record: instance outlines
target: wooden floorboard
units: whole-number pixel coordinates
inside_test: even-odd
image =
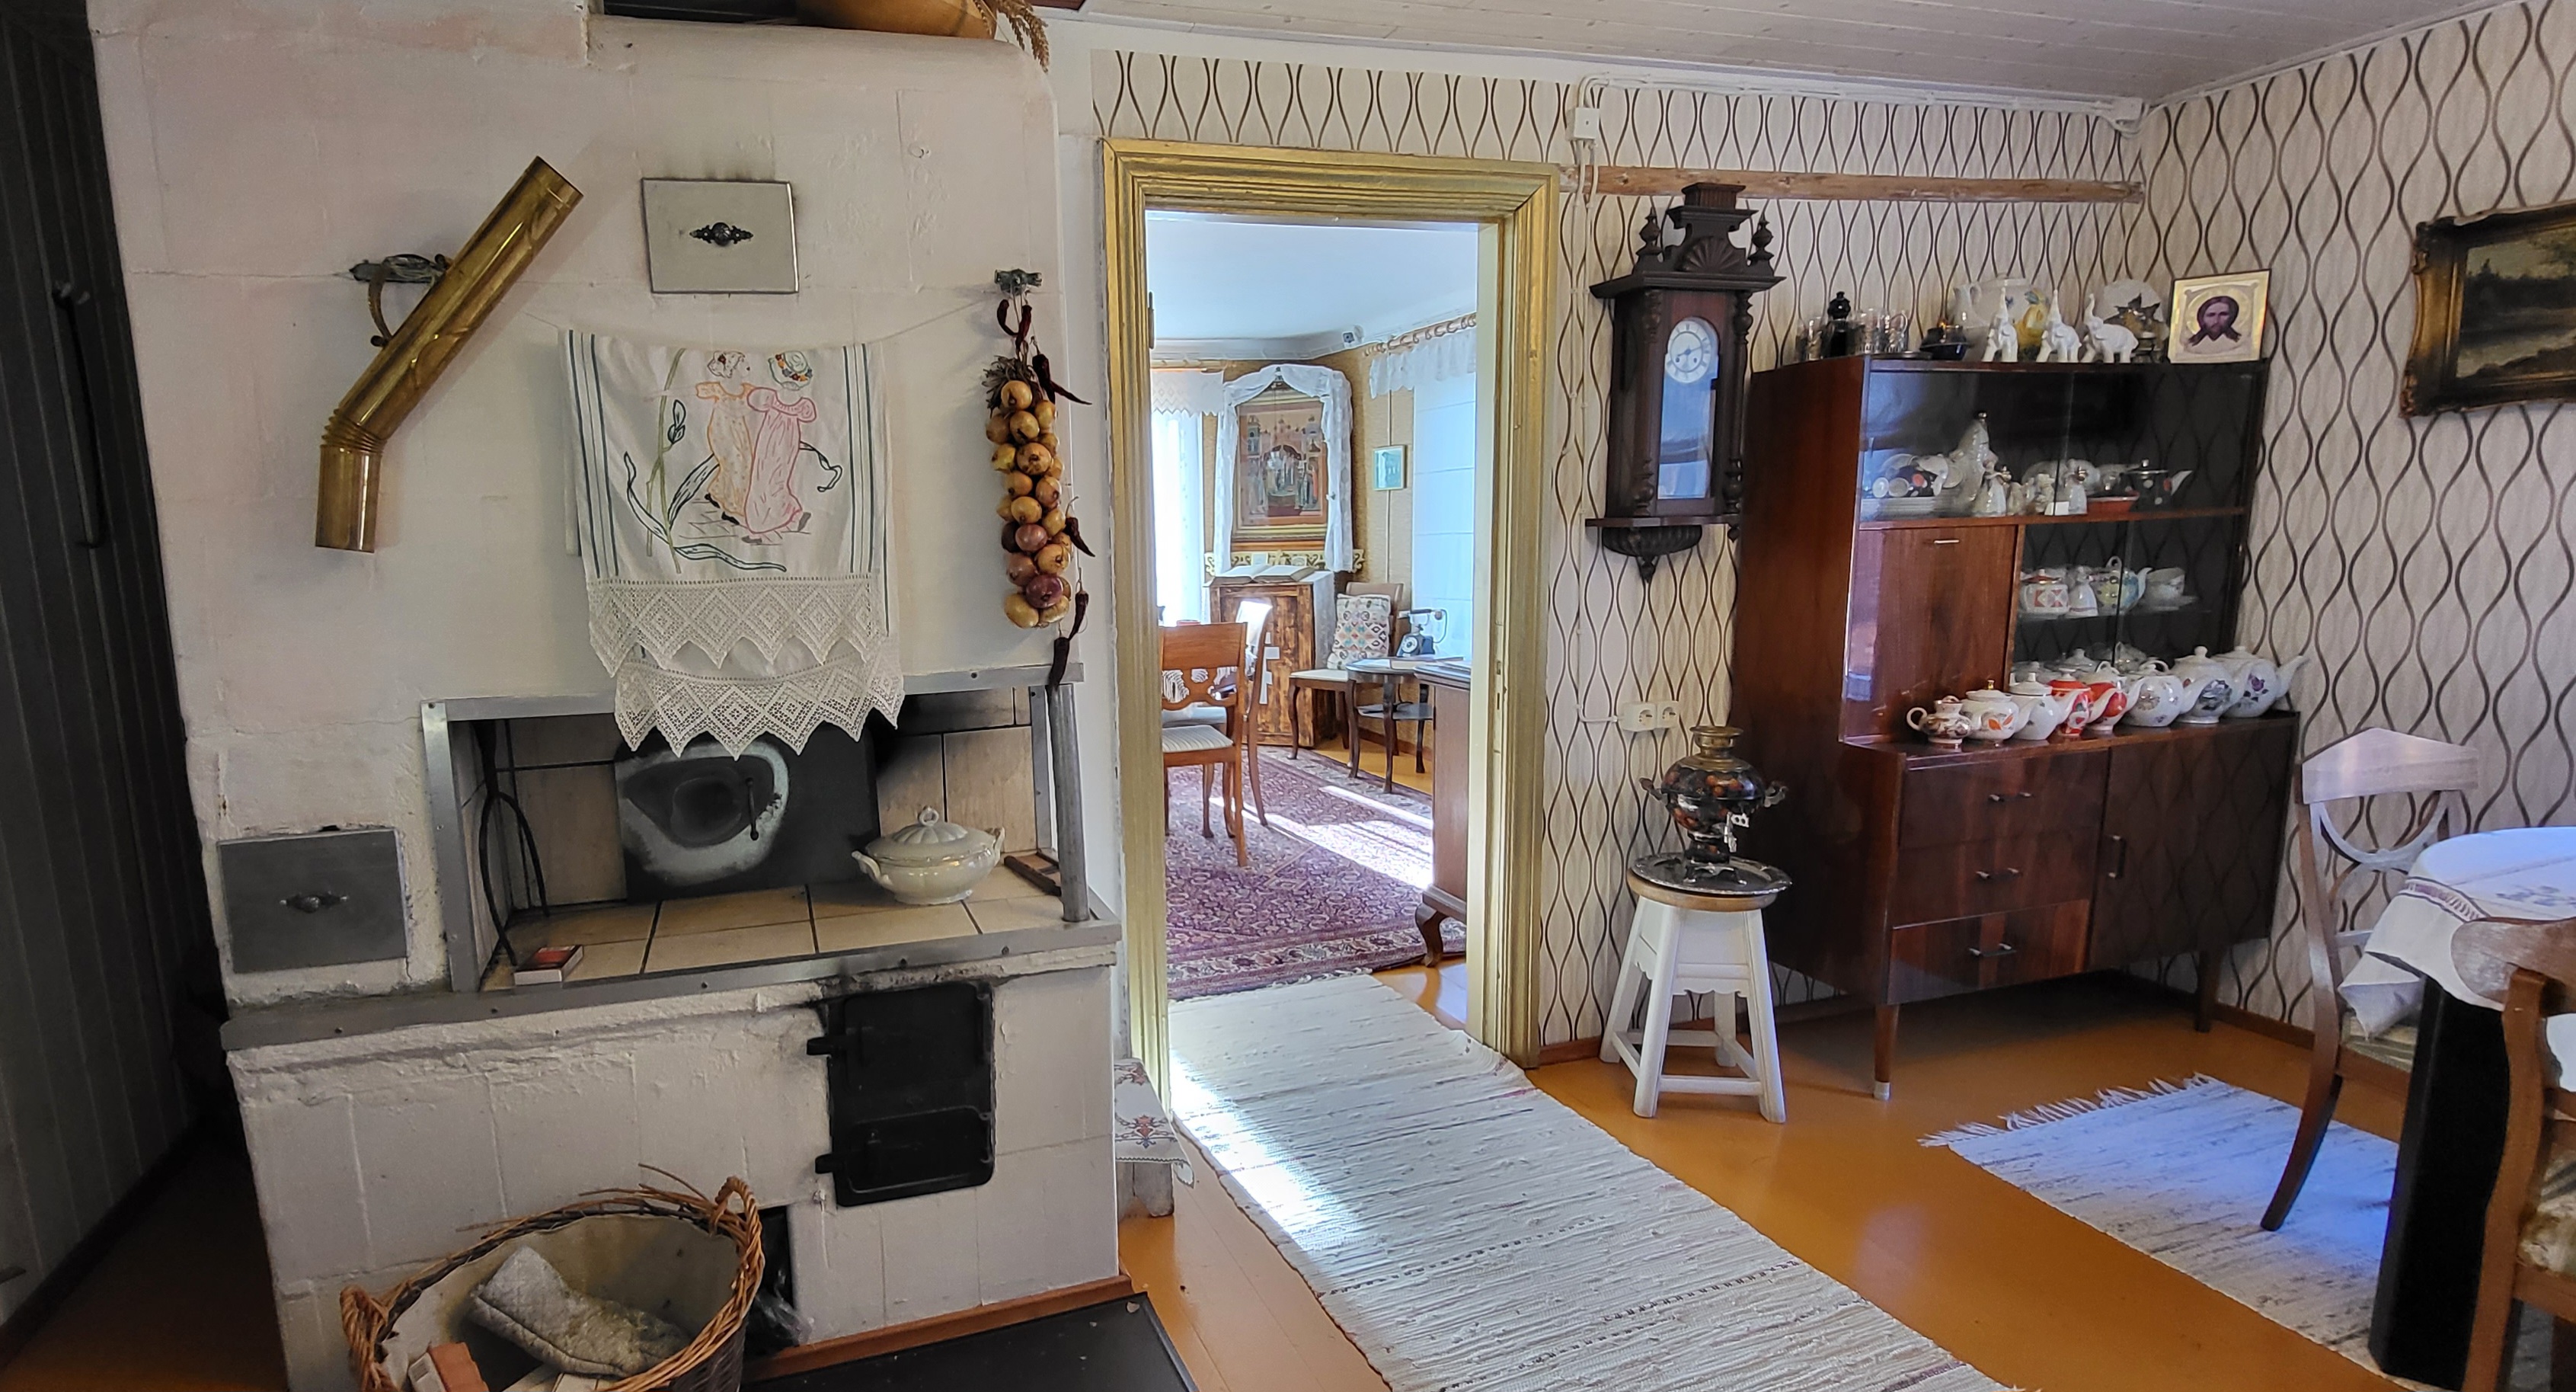
[[[1894,1100],[1870,1097],[1870,1016],[1813,1017],[1782,1029],[1790,1124],[1771,1126],[1742,1099],[1667,1097],[1653,1121],[1631,1114],[1629,1075],[1593,1060],[1537,1069],[1537,1084],[1629,1146],[1741,1215],[1773,1239],[2007,1385],[2089,1392],[2386,1391],[2377,1376],[1940,1150],[1921,1147],[1919,1137],[2048,1102],[2202,1072],[2289,1101],[2305,1081],[2306,1053],[2274,1038],[2225,1024],[2198,1035],[2182,1002],[2108,980],[2080,980],[1906,1008]],[[1152,1294],[1201,1386],[1244,1392],[1293,1387],[1370,1390],[1383,1386],[1284,1261],[1203,1168],[1171,1220],[1130,1219],[1120,1234],[1127,1269]],[[1463,993],[1463,964],[1433,972],[1403,967],[1380,977],[1429,1009]],[[2402,1099],[2351,1089],[2343,1119],[2393,1136]]]

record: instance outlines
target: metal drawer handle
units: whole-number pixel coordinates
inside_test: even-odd
[[[307,893],[288,896],[280,900],[283,905],[302,913],[312,914],[345,902],[345,897],[336,893],[326,891],[318,893]]]
[[[2029,791],[2023,791],[2011,794],[1999,793],[1991,793],[1986,796],[1990,804],[1999,804],[2011,800],[2022,800],[2034,797],[2033,793]]]
[[[2013,944],[2005,942],[1990,948],[1971,947],[1967,949],[1969,955],[1976,958],[1999,957],[2017,954],[2018,948]]]
[[[1936,538],[1930,543],[1936,546],[1960,544],[1961,539],[1957,538]]]
[[[1977,870],[1973,873],[1979,881],[2016,878],[2023,873],[2019,867],[2008,867],[1999,871]]]

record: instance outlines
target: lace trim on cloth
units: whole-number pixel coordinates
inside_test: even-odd
[[[706,734],[736,756],[762,733],[774,734],[800,751],[817,724],[832,723],[855,735],[873,710],[895,720],[904,693],[899,654],[884,621],[888,600],[878,576],[689,581],[595,579],[589,582],[590,634],[595,654],[616,676],[618,721],[630,748],[655,728],[677,749]],[[747,643],[772,673],[722,674],[726,659]],[[693,649],[710,671],[684,671],[678,664]],[[776,673],[781,660],[812,665]]]
[[[888,651],[837,658],[784,676],[747,678],[703,677],[658,666],[638,656],[616,667],[617,721],[629,747],[637,747],[648,732],[658,728],[675,750],[703,735],[713,737],[730,755],[738,756],[763,734],[779,738],[800,754],[816,727],[828,723],[855,734],[873,711],[895,720],[903,697],[903,677],[897,656]]]
[[[607,669],[615,671],[640,648],[658,665],[670,667],[685,649],[694,648],[711,664],[722,664],[738,645],[748,643],[771,666],[794,645],[818,659],[844,645],[865,656],[891,645],[887,627],[888,598],[879,576],[859,575],[834,577],[782,577],[704,581],[593,579],[587,583],[592,648]]]

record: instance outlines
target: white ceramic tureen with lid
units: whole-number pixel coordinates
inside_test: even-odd
[[[964,900],[1001,859],[996,836],[942,819],[936,808],[925,807],[915,822],[879,838],[852,855],[869,877],[905,904],[942,904]]]

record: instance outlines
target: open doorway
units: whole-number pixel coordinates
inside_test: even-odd
[[[1434,642],[1470,655],[1452,714],[1434,716],[1425,774],[1462,770],[1466,1025],[1480,1041],[1524,1062],[1536,1061],[1542,844],[1537,805],[1544,712],[1538,693],[1544,654],[1540,524],[1548,505],[1544,406],[1558,174],[1551,165],[1111,141],[1103,143],[1112,479],[1119,538],[1153,538],[1153,306],[1147,285],[1149,213],[1210,213],[1277,222],[1395,227],[1464,223],[1476,236],[1475,392],[1463,414],[1477,422],[1474,453],[1486,466],[1467,475],[1475,503],[1464,619],[1445,618]],[[1120,777],[1125,875],[1127,1015],[1132,1050],[1160,1078],[1167,1060],[1166,798],[1176,786],[1151,752],[1162,744],[1164,669],[1157,547],[1126,543],[1113,552],[1118,666]],[[1354,444],[1350,488],[1367,488],[1375,461]],[[1373,760],[1384,796],[1386,747],[1364,735],[1357,748]],[[1409,716],[1395,735],[1399,774],[1410,768]],[[1218,550],[1210,497],[1208,553]],[[1255,821],[1262,790],[1245,789]],[[1172,813],[1175,830],[1191,808],[1186,799]],[[1356,526],[1347,545],[1366,549]]]
[[[1425,984],[1462,1028],[1466,1018],[1466,758],[1479,585],[1475,562],[1477,496],[1490,489],[1490,439],[1478,376],[1479,227],[1471,222],[1406,224],[1157,210],[1144,220],[1153,320],[1152,514],[1159,640],[1167,654],[1241,645],[1240,665],[1204,669],[1173,655],[1163,677],[1168,988],[1175,1000],[1415,963],[1446,976]]]

